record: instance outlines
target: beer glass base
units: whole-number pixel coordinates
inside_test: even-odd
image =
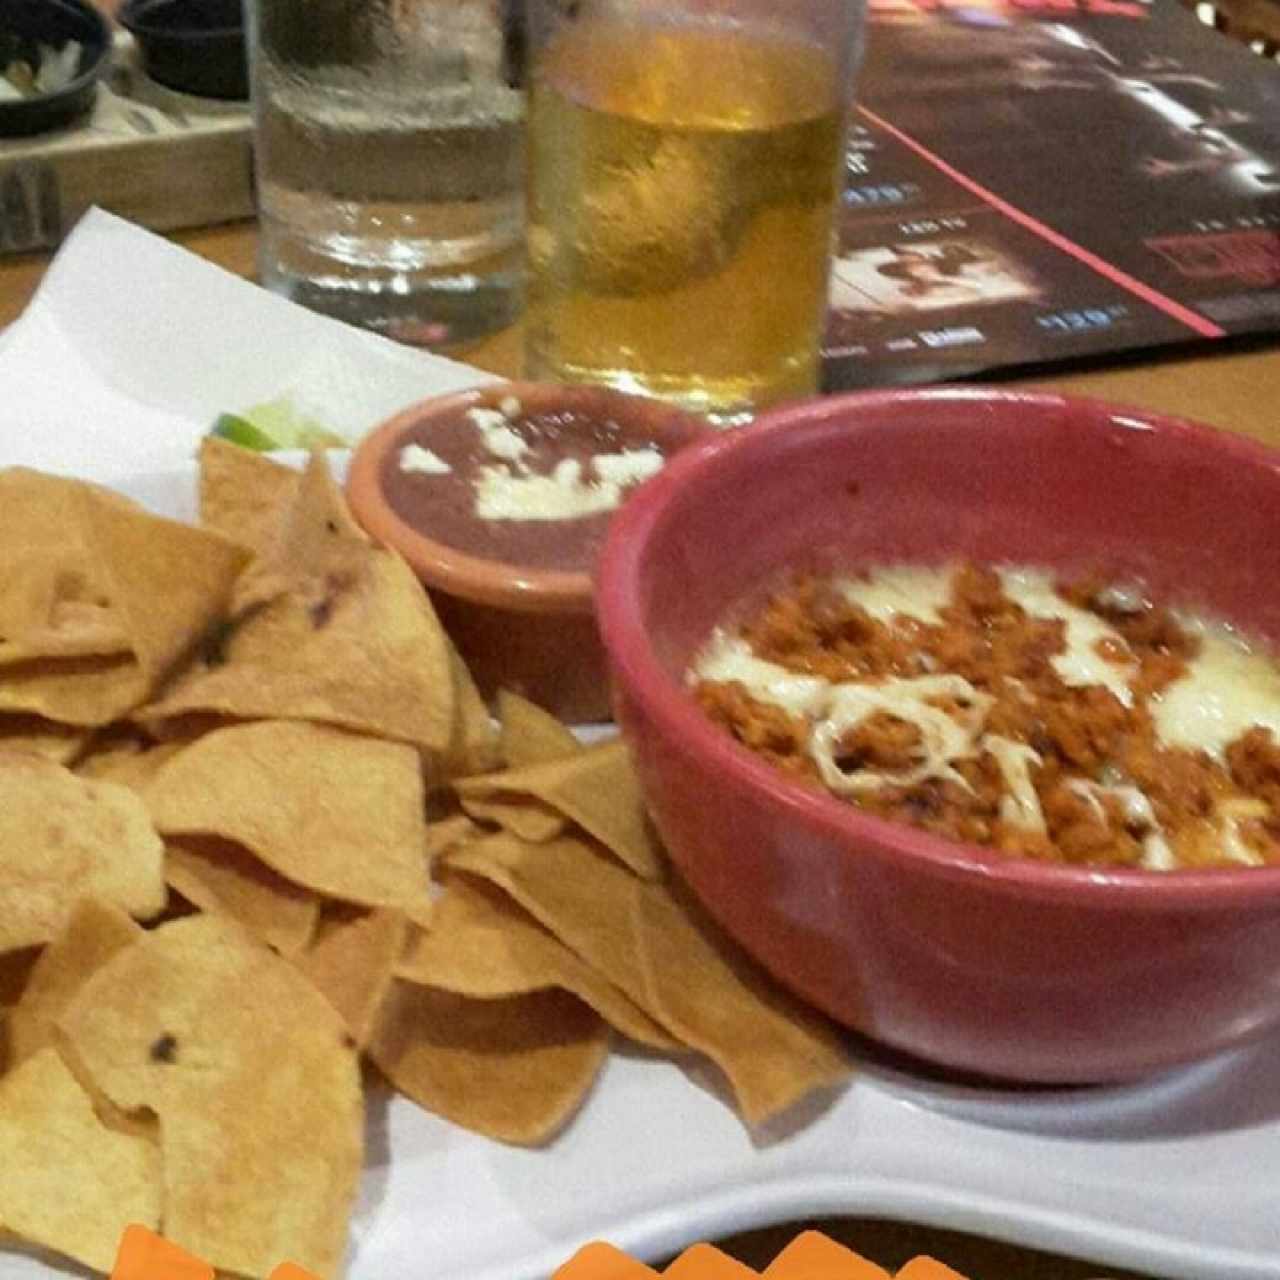
[[[605,386],[624,393],[651,397],[700,415],[716,427],[729,428],[748,424],[764,408],[782,401],[802,398],[817,392],[816,372],[807,369],[804,376],[792,375],[782,385],[766,386],[750,379],[735,380],[736,387],[717,384],[710,380],[642,375],[633,370],[619,369],[585,368],[542,357],[533,346],[526,348],[526,376],[532,380]]]

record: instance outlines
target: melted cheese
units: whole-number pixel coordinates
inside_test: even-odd
[[[1042,756],[1029,746],[995,734],[988,734],[982,739],[981,746],[994,760],[1001,773],[1007,792],[1001,799],[1000,810],[1001,819],[1010,826],[1040,834],[1046,833],[1047,829],[1042,808],[1030,772],[1031,766],[1042,764]]]
[[[1280,669],[1273,658],[1253,649],[1232,630],[1222,624],[1207,624],[1182,617],[1178,622],[1186,629],[1197,633],[1201,641],[1201,652],[1188,666],[1187,673],[1150,701],[1158,738],[1167,746],[1204,751],[1221,762],[1227,745],[1255,725],[1269,728],[1280,741]]]
[[[1241,824],[1246,821],[1266,818],[1269,811],[1265,802],[1252,797],[1240,797],[1224,801],[1218,808],[1218,828],[1222,852],[1231,861],[1251,866],[1261,866],[1266,863],[1261,854],[1248,843],[1241,830]]]
[[[1105,785],[1084,779],[1071,779],[1065,785],[1090,803],[1100,821],[1106,823],[1109,818],[1101,800],[1111,798],[1119,803],[1123,820],[1126,826],[1140,830],[1145,829],[1141,841],[1143,852],[1141,864],[1145,869],[1165,871],[1174,869],[1178,863],[1159,823],[1148,796],[1134,785]]]
[[[1106,688],[1127,708],[1133,705],[1133,694],[1128,682],[1137,670],[1133,663],[1118,664],[1107,660],[1098,651],[1098,642],[1110,641],[1123,652],[1125,645],[1119,633],[1098,616],[1068,603],[1055,592],[1051,575],[1043,571],[1026,569],[1004,569],[999,572],[1005,594],[1033,618],[1060,619],[1065,623],[1065,652],[1054,656],[1050,662],[1065,684],[1075,687],[1100,685]]]
[[[878,567],[865,577],[842,579],[839,588],[847,600],[865,610],[870,616],[883,623],[890,624],[896,615],[904,615],[930,625],[940,625],[942,621],[939,610],[950,603],[953,571],[949,568],[935,569],[909,565]]]
[[[1167,840],[1161,832],[1153,831],[1144,836],[1142,843],[1143,853],[1141,864],[1144,869],[1158,871],[1169,871],[1177,869],[1177,861]]]
[[[793,715],[811,718],[822,714],[826,707],[831,686],[823,678],[792,672],[779,665],[757,657],[742,638],[718,628],[695,664],[692,673],[693,680],[741,684],[754,699],[778,706]]]
[[[953,675],[935,675],[904,679],[894,677],[876,685],[850,683],[833,686],[826,716],[814,727],[809,749],[826,784],[836,792],[874,789],[888,784],[910,786],[931,778],[947,779],[971,790],[963,776],[951,766],[953,761],[975,755],[975,741],[993,699],[975,689],[966,679]],[[848,773],[841,769],[836,758],[846,735],[872,716],[881,712],[916,726],[920,739],[917,751],[920,764],[904,773],[888,774],[866,768]],[[960,714],[953,716],[927,701],[939,698],[952,699],[962,704]]]

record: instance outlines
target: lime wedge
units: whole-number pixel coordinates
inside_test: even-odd
[[[211,430],[210,434],[249,449],[259,451],[269,451],[277,446],[271,437],[248,420],[235,414],[223,413],[216,420]]]
[[[223,413],[214,423],[210,433],[244,447],[259,451],[318,447],[344,447],[348,441],[320,422],[299,413],[287,396],[235,413]]]

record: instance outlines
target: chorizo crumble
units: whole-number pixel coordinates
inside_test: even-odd
[[[1038,570],[993,569],[968,563],[941,570],[889,568],[865,576],[799,576],[731,632],[718,631],[689,674],[697,699],[708,715],[752,751],[807,784],[826,788],[871,814],[1019,857],[1078,864],[1168,869],[1280,864],[1280,747],[1269,726],[1252,723],[1229,742],[1198,747],[1162,736],[1161,698],[1192,670],[1214,624],[1149,603],[1135,590],[1096,579],[1059,584]]]

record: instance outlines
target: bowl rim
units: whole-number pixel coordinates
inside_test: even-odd
[[[55,105],[67,104],[102,78],[109,64],[112,50],[112,38],[110,26],[104,14],[87,0],[57,0],[53,7],[69,10],[95,27],[95,38],[87,46],[95,55],[85,70],[54,92],[2,104],[17,117]]]
[[[496,406],[511,397],[525,405],[593,406],[604,400],[653,416],[644,429],[653,439],[688,435],[671,454],[697,443],[695,436],[716,430],[697,416],[658,401],[605,388],[526,381],[497,381],[457,392],[430,397],[407,406],[364,436],[353,449],[346,483],[347,495],[357,519],[371,534],[403,555],[427,586],[469,602],[526,613],[592,613],[594,606],[593,573],[589,570],[555,570],[535,568],[470,554],[426,535],[399,516],[383,496],[379,477],[385,460],[406,433],[430,419],[454,417],[470,408]]]
[[[208,40],[240,39],[244,37],[246,28],[243,21],[229,25],[213,27],[159,24],[147,19],[153,16],[153,11],[176,4],[176,0],[124,0],[117,14],[117,22],[134,36],[148,39],[159,38],[191,43]]]
[[[1158,872],[1137,868],[1068,866],[1014,858],[976,844],[954,841],[859,811],[826,792],[797,784],[714,725],[676,679],[666,673],[650,646],[637,588],[651,534],[662,522],[673,501],[723,465],[722,459],[769,448],[770,442],[800,425],[816,426],[860,412],[940,401],[1031,406],[1041,410],[1083,411],[1080,430],[1116,423],[1135,430],[1171,434],[1239,464],[1264,465],[1280,479],[1280,451],[1198,422],[1103,399],[974,385],[853,392],[786,406],[760,416],[752,426],[688,448],[630,500],[612,522],[598,566],[597,601],[601,635],[627,697],[635,699],[648,719],[719,773],[733,794],[760,794],[768,805],[832,841],[847,844],[851,837],[949,880],[982,881],[992,888],[1043,898],[1070,898],[1093,907],[1132,905],[1185,909],[1246,906],[1280,892],[1280,866]]]

